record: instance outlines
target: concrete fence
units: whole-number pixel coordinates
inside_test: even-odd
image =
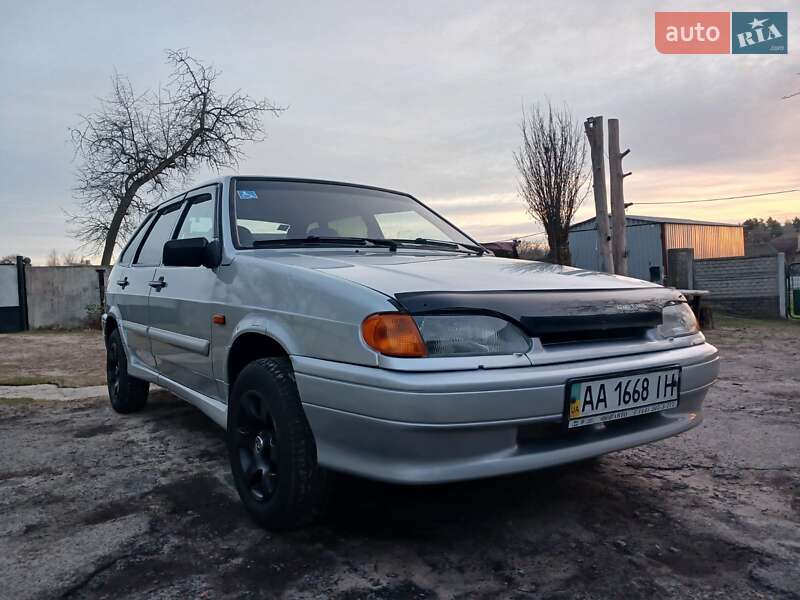
[[[708,300],[712,306],[734,314],[762,317],[784,318],[786,314],[786,278],[784,253],[770,256],[703,259],[694,261],[694,288],[711,291]]]
[[[100,282],[106,282],[106,268],[92,266],[35,267],[29,265],[26,269],[26,282],[28,317],[30,329],[45,328],[73,328],[86,327],[91,319],[92,309],[101,305],[104,292]]]

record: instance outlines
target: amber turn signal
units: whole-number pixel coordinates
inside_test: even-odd
[[[362,323],[361,328],[364,340],[371,348],[385,355],[399,357],[427,357],[427,350],[414,319],[410,315],[398,313],[379,313],[368,316]]]

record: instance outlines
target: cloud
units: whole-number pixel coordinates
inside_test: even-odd
[[[95,3],[17,4],[0,24],[0,75],[5,86],[0,111],[0,162],[5,170],[0,186],[0,253],[17,252],[43,259],[51,247],[63,252],[77,246],[67,233],[62,210],[71,206],[72,154],[65,132],[107,92],[112,69],[128,74],[141,90],[164,80],[163,48],[184,47],[223,70],[222,84],[290,106],[280,118],[267,120],[268,141],[249,148],[241,172],[338,179],[408,190],[480,239],[496,239],[538,230],[515,196],[516,181],[512,153],[519,141],[518,123],[521,104],[546,99],[569,103],[577,120],[596,114],[621,118],[621,144],[632,149],[624,165],[635,174],[626,180],[626,197],[633,199],[706,197],[798,185],[800,99],[779,100],[798,86],[795,55],[783,56],[666,56],[653,49],[653,5],[627,2],[581,3],[460,2],[455,4],[419,2],[389,5],[366,2],[308,3]],[[737,220],[752,216],[800,214],[796,196],[765,201],[647,208],[656,214]],[[747,10],[739,0],[703,5],[704,10]],[[697,10],[695,6],[669,2],[659,10]],[[789,2],[775,0],[769,10],[789,10]],[[591,198],[577,215],[582,219],[592,214]],[[790,38],[798,38],[797,20],[790,17]]]

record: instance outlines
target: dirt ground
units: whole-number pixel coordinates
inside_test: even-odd
[[[254,526],[243,511],[230,481],[221,431],[195,409],[164,392],[153,392],[148,410],[126,418],[112,412],[106,399],[43,401],[16,398],[0,400],[0,598],[337,598],[341,599],[472,598],[800,598],[800,326],[718,318],[718,328],[707,335],[722,351],[721,380],[707,398],[705,423],[680,437],[603,457],[597,461],[513,477],[434,487],[397,487],[338,477],[329,514],[324,522],[302,531],[272,535]],[[103,378],[99,334],[0,335],[0,375],[39,382],[82,377],[86,386]]]
[[[42,332],[14,334],[0,334],[0,385],[54,384],[63,387],[74,387],[98,385],[105,385],[105,355],[102,337],[99,331],[88,330],[64,333],[46,331]]]

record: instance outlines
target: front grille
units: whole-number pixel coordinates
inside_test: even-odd
[[[626,327],[628,328],[605,329],[589,329],[573,331],[553,332],[541,334],[539,338],[543,346],[572,343],[599,341],[623,341],[644,339],[649,328],[645,327]]]

